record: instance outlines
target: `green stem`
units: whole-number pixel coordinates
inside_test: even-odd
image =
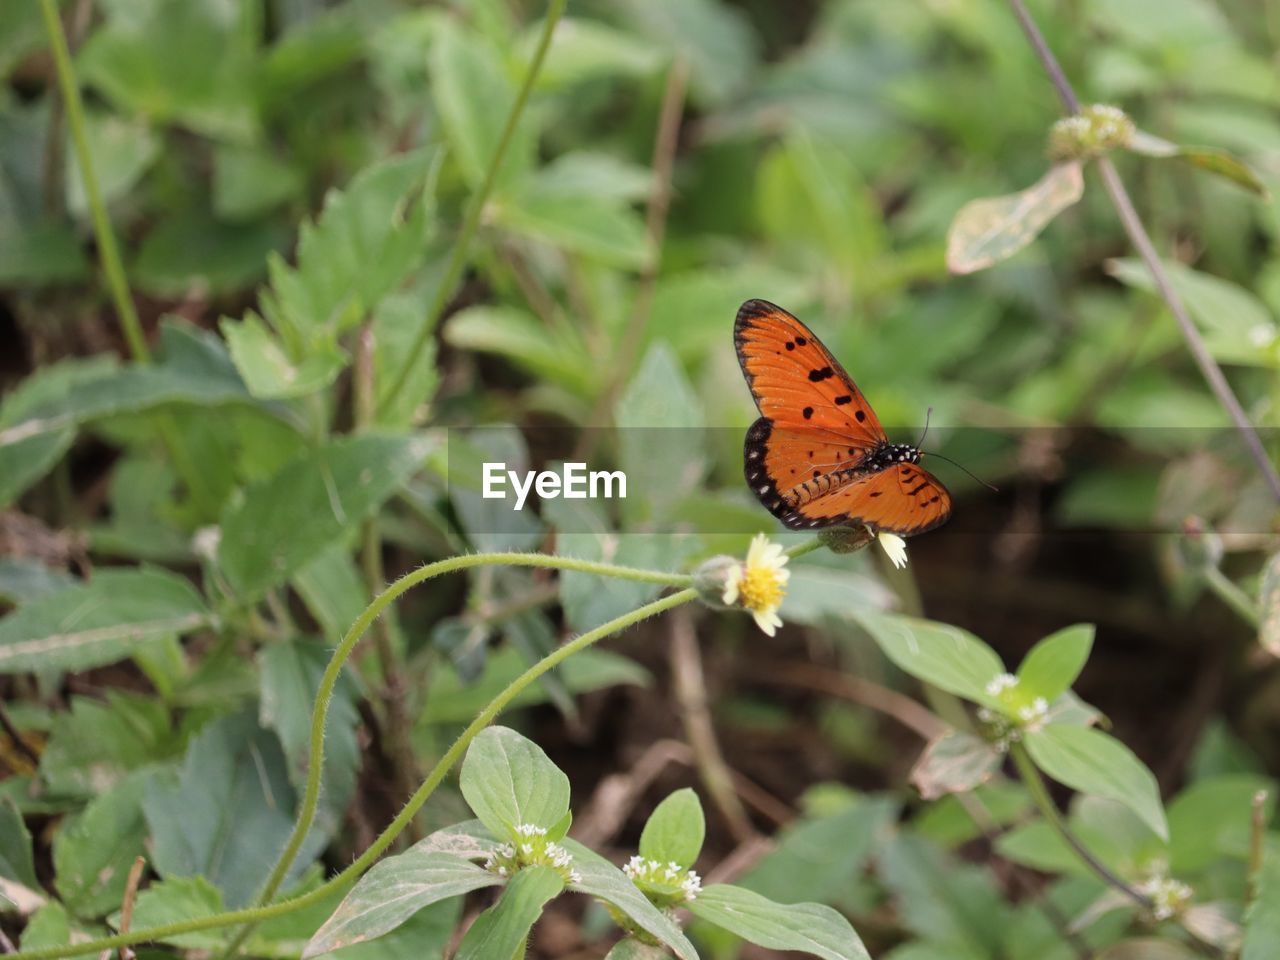
[[[57,76],[76,153],[77,161],[89,206],[99,254],[122,330],[134,359],[146,364],[151,358],[130,293],[123,265],[99,186],[87,137],[84,110],[56,0],[40,0]]]
[[[546,55],[555,28],[564,10],[567,0],[550,0],[539,44],[508,116],[496,149],[487,169],[480,189],[472,195],[461,229],[440,282],[436,288],[417,335],[395,380],[379,401],[380,410],[388,408],[407,383],[430,337],[436,321],[444,309],[462,275],[470,245],[478,228],[484,208],[494,187],[499,171]]]
[[[823,544],[820,538],[815,538],[791,548],[784,552],[789,559],[795,559],[819,549]]]
[[[240,924],[256,924],[322,901],[336,890],[356,879],[387,849],[464,754],[474,737],[529,685],[568,658],[608,636],[658,614],[698,598],[694,588],[686,588],[621,615],[559,647],[510,683],[469,725],[439,761],[393,821],[361,856],[320,887],[287,901],[144,928],[86,942],[15,953],[8,960],[52,960],[96,953],[142,942],[167,940],[182,934]],[[454,563],[453,570],[483,562],[503,562],[521,565],[544,565],[533,561],[554,561],[545,565],[590,572],[625,571],[627,578],[657,583],[668,583],[682,578],[646,571],[636,571],[580,561],[535,555],[513,554],[453,558],[412,573],[388,587],[366,610],[357,623],[362,632],[385,606],[412,586],[432,575],[426,572],[445,563]],[[329,665],[341,664],[343,651],[341,647]],[[320,766],[312,756],[312,773]],[[348,636],[359,636],[354,626]],[[497,556],[507,556],[505,561],[494,561]]]
[[[1245,622],[1256,630],[1260,625],[1260,615],[1256,606],[1247,594],[1216,567],[1210,566],[1205,569],[1204,574],[1205,581],[1214,594],[1241,617]]]
[[[1050,795],[1046,783],[1022,743],[1014,743],[1010,749],[1010,754],[1020,778],[1026,786],[1034,804],[1051,827],[1084,864],[1103,881],[1126,895],[1147,912],[1153,908],[1151,900],[1120,877],[1098,859],[1070,829]]]
[[[438,561],[404,575],[380,593],[360,615],[345,635],[328,663],[319,686],[312,717],[307,781],[297,821],[282,853],[256,901],[260,904],[268,902],[278,890],[294,861],[313,822],[318,806],[324,760],[324,737],[330,700],[345,664],[358,642],[382,612],[400,596],[416,585],[439,575],[479,566],[494,565],[528,566],[560,569],[670,586],[685,586],[693,580],[690,576],[623,567],[573,558],[533,553],[495,553],[458,556]],[[545,665],[567,647],[562,647],[531,669],[534,677],[549,668]],[[247,934],[243,930],[233,946],[238,945]],[[501,696],[495,702],[500,706],[508,701]]]

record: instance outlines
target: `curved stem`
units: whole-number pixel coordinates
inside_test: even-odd
[[[80,943],[15,953],[9,960],[50,960],[92,954],[146,941],[166,940],[187,933],[241,924],[256,924],[322,901],[338,889],[359,877],[390,845],[466,751],[471,741],[517,696],[544,673],[603,638],[646,619],[695,599],[699,594],[689,586],[615,618],[561,646],[516,678],[477,716],[440,759],[398,815],[363,854],[326,883],[291,900],[146,928]],[[377,598],[359,621],[365,627],[393,599],[426,576],[405,584],[411,574],[392,585]],[[649,575],[647,582],[659,582],[649,571],[627,571]],[[538,555],[506,555],[530,560]],[[475,557],[461,557],[454,561],[475,560]],[[562,559],[542,556],[542,560]],[[610,565],[589,564],[598,568]]]
[[[462,274],[471,242],[476,232],[485,206],[496,182],[497,176],[546,55],[555,28],[563,13],[567,0],[550,0],[540,41],[509,114],[480,189],[472,195],[460,232],[440,281],[434,293],[417,335],[395,380],[379,401],[380,410],[389,407],[409,379],[429,339],[436,320],[444,309]]]
[[[1204,572],[1204,578],[1211,591],[1227,606],[1231,608],[1242,620],[1256,630],[1260,624],[1260,614],[1256,604],[1237,584],[1232,581],[1216,566],[1208,566]]]
[[[1116,169],[1107,156],[1101,156],[1095,161],[1105,189],[1126,233],[1149,271],[1159,292],[1175,318],[1189,351],[1216,398],[1232,419],[1253,459],[1275,498],[1280,502],[1280,474],[1268,455],[1256,430],[1233,391],[1174,287],[1147,231],[1137,213]],[[1066,111],[1070,114],[1079,113],[1080,103],[1061,67],[1022,0],[1009,0],[1012,10],[1053,84]]]
[[[357,619],[340,642],[324,671],[317,693],[311,727],[308,777],[297,822],[281,856],[258,897],[258,903],[265,903],[277,892],[295,858],[312,824],[318,805],[324,758],[324,734],[330,700],[346,662],[359,640],[383,611],[400,596],[416,585],[439,575],[479,566],[494,565],[528,566],[568,570],[668,586],[685,585],[692,581],[688,576],[645,570],[537,553],[495,553],[458,556],[438,561],[404,575],[379,594]]]
[[[73,139],[79,171],[89,207],[100,258],[123,334],[135,360],[141,363],[150,362],[150,354],[130,292],[120,254],[101,193],[87,136],[84,110],[56,0],[41,0],[41,6],[70,131]]]
[[[1010,747],[1010,754],[1019,775],[1039,811],[1052,828],[1086,866],[1106,883],[1123,893],[1148,912],[1154,907],[1151,900],[1120,877],[1098,859],[1071,830],[1053,800],[1042,776],[1022,744],[1016,743]]]

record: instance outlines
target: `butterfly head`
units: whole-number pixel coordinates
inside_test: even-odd
[[[899,463],[918,463],[922,453],[917,447],[907,444],[886,444],[882,445],[868,456],[861,466],[874,470],[882,470]]]

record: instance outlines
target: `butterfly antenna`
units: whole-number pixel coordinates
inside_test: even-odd
[[[943,455],[931,452],[926,454],[922,452],[922,455],[925,455],[943,460],[957,467],[977,482],[991,491],[998,493],[998,488],[978,477],[961,464]]]
[[[920,439],[915,446],[918,450],[922,447],[928,431],[932,411],[932,407],[928,407],[926,414],[926,423]]]

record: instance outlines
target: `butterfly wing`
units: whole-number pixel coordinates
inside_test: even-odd
[[[871,449],[888,440],[873,410],[846,371],[804,324],[788,312],[764,300],[749,300],[740,307],[735,321],[734,338],[740,364],[761,415],[777,423],[833,431],[858,449]]]
[[[951,496],[943,484],[927,471],[912,463],[897,463],[880,470],[867,473],[793,508],[777,514],[786,526],[795,529],[811,529],[837,525],[862,526],[907,537],[929,531],[946,522],[952,511]]]
[[[746,480],[763,504],[781,519],[793,510],[798,488],[810,484],[831,485],[822,478],[850,468],[888,439],[872,408],[841,365],[797,317],[765,300],[749,300],[738,310],[734,331],[738,359],[761,416],[748,431],[744,452]]]

